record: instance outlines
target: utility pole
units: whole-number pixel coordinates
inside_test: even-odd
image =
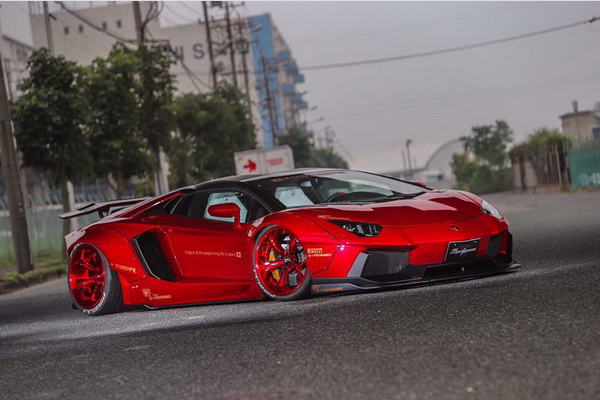
[[[229,6],[230,8],[229,2],[225,1],[226,20],[227,34],[228,40],[228,44],[230,55],[230,59],[234,86],[237,88],[238,86],[236,66],[235,61],[235,57],[233,39],[231,24]]]
[[[250,94],[249,73],[246,55],[249,49],[249,44],[244,35],[243,29],[242,22],[241,18],[238,18],[238,30],[240,38],[241,49],[242,63],[244,78],[244,84],[246,93],[247,101],[247,105],[250,118],[252,121],[252,111]]]
[[[142,21],[140,5],[139,1],[133,1],[134,19],[138,44],[139,46],[143,46],[145,39],[145,30]]]
[[[270,127],[271,127],[272,143],[273,146],[276,146],[276,124],[273,107],[272,97],[269,85],[269,79],[267,67],[267,62],[266,58],[262,57],[261,61],[263,72],[263,76],[266,93],[266,99],[269,117]]]
[[[209,15],[206,1],[203,1],[203,9],[206,34],[210,66],[212,79],[213,83],[213,87],[217,87],[217,73],[215,65],[213,47],[212,37],[211,32]]]
[[[23,273],[33,269],[28,232],[25,203],[20,179],[17,154],[6,88],[3,63],[0,61],[0,156],[4,183],[7,194],[9,215],[14,249],[19,273]]]
[[[50,54],[54,55],[53,37],[52,36],[51,24],[49,11],[48,2],[47,1],[43,1],[43,7],[45,24],[47,40],[47,45],[50,52]]]
[[[329,150],[333,150],[333,145],[334,141],[335,133],[331,128],[330,126],[327,126],[325,130],[325,136],[326,148]]]

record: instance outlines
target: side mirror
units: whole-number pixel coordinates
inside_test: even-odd
[[[208,207],[208,212],[211,216],[223,218],[234,218],[234,226],[236,229],[240,228],[240,219],[241,211],[238,205],[234,203],[224,203],[213,205]]]
[[[428,189],[427,185],[425,183],[418,181],[407,181],[412,184],[423,188]]]

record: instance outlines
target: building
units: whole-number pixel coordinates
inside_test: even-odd
[[[287,129],[294,128],[305,130],[305,125],[301,121],[300,112],[308,108],[308,103],[302,99],[303,93],[298,92],[297,85],[304,82],[304,77],[299,71],[298,65],[293,57],[290,49],[279,30],[274,23],[270,14],[264,14],[257,16],[249,17],[250,28],[252,39],[252,51],[257,84],[258,99],[261,106],[261,123],[264,134],[264,147],[268,148],[277,144],[277,140]]]
[[[209,11],[209,22],[217,81],[226,80],[237,85],[242,91],[248,94],[250,112],[257,128],[257,146],[268,148],[276,144],[276,138],[292,127],[304,128],[300,114],[308,106],[296,89],[296,85],[304,80],[291,56],[291,51],[268,13],[247,19],[230,17],[229,22],[225,17],[235,5],[223,2],[212,2]],[[50,22],[55,53],[87,66],[97,57],[106,57],[115,43],[120,42],[133,46],[138,42],[133,3],[99,2],[89,2],[87,9],[63,4],[49,3],[51,17]],[[147,23],[148,42],[163,46],[174,58],[176,62],[171,71],[177,78],[178,93],[195,93],[209,91],[213,83],[205,21],[181,25],[161,27],[158,16]],[[31,20],[34,48],[48,46],[42,2],[30,2]],[[158,2],[140,2],[142,16],[152,13]],[[202,3],[198,2],[187,7],[196,7],[199,16],[202,11]]]
[[[583,140],[592,138],[596,139],[600,139],[600,107],[597,106],[594,111],[582,111],[567,113],[560,116],[563,134],[575,139],[583,139]]]

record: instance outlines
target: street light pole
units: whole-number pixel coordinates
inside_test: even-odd
[[[406,147],[408,163],[408,170],[409,176],[413,177],[412,176],[412,170],[413,168],[411,162],[410,146],[412,142],[411,138],[406,141]]]

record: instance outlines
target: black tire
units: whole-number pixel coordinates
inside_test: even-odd
[[[85,314],[91,316],[98,316],[118,312],[122,305],[123,301],[122,290],[117,272],[111,269],[105,255],[96,246],[86,243],[82,244],[78,244],[72,251],[67,270],[67,275],[69,282],[69,291],[75,307]],[[99,301],[91,306],[85,303],[75,292],[78,288],[74,288],[75,284],[75,271],[80,267],[77,257],[81,251],[97,252],[97,262],[101,264],[104,274],[104,280]]]
[[[305,270],[304,279],[300,285],[291,293],[286,295],[278,295],[265,286],[259,277],[258,265],[257,260],[258,260],[257,256],[262,239],[267,235],[278,230],[284,230],[295,236],[289,230],[277,225],[269,225],[258,235],[255,241],[252,260],[253,264],[253,271],[255,279],[262,292],[270,299],[281,301],[289,301],[298,300],[306,297],[310,293],[311,279],[310,271],[307,264],[304,269]]]

